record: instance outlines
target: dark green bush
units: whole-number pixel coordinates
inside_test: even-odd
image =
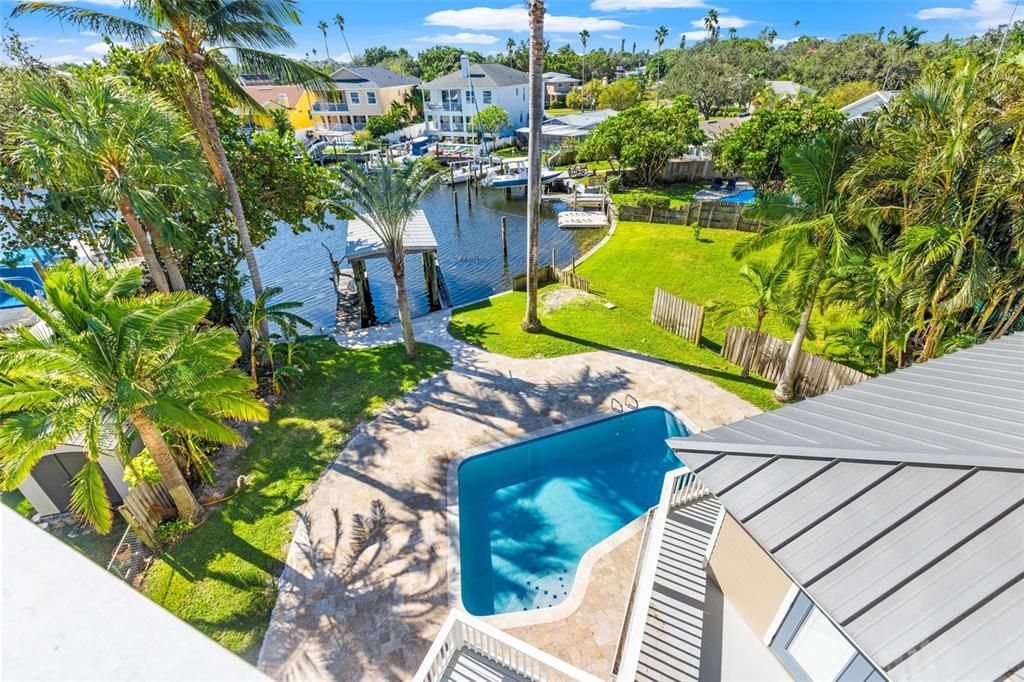
[[[641,207],[664,208],[669,208],[671,204],[671,199],[670,197],[647,192],[634,194],[630,199],[636,205]]]

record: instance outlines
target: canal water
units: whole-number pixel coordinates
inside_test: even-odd
[[[511,288],[511,277],[526,270],[526,202],[521,188],[513,189],[513,199],[506,200],[503,189],[470,190],[467,185],[457,185],[459,223],[455,223],[451,187],[442,185],[425,196],[421,203],[438,242],[438,261],[455,307]],[[347,221],[338,220],[333,230],[315,230],[296,235],[287,227],[282,227],[274,238],[258,249],[256,255],[265,286],[279,286],[285,290],[279,300],[300,301],[305,304],[298,313],[315,324],[314,331],[334,329],[336,298],[330,279],[331,270],[325,244],[339,260],[345,255]],[[567,266],[580,253],[582,241],[588,237],[587,230],[562,230],[557,227],[557,213],[568,207],[558,202],[544,202],[539,245],[539,265],[550,264],[553,249],[558,267]],[[381,323],[398,319],[393,280],[388,263],[382,258],[366,262],[376,314]],[[417,254],[406,257],[406,280],[413,316],[428,312],[421,257]],[[501,245],[501,216],[507,217],[508,260],[503,259]],[[467,191],[474,192],[472,209],[467,204]]]

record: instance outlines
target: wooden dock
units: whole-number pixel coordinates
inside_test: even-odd
[[[558,214],[558,224],[559,228],[568,229],[576,229],[608,227],[609,221],[607,217],[603,212],[595,211],[563,211]]]

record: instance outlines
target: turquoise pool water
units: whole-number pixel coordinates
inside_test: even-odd
[[[569,595],[580,559],[585,552],[654,506],[658,501],[665,473],[682,465],[665,443],[666,438],[688,434],[686,427],[664,408],[649,407],[618,415],[467,459],[458,470],[461,588],[464,607],[471,613],[479,616],[544,608],[558,604]]]
[[[745,189],[734,195],[721,199],[722,202],[735,203],[748,203],[753,202],[756,198],[756,190],[752,189]]]
[[[32,296],[36,296],[42,293],[42,281],[32,265],[33,259],[39,259],[44,263],[50,263],[54,257],[50,254],[39,250],[24,249],[0,254],[0,279],[18,288]],[[17,299],[0,290],[0,309],[21,307],[22,303]]]

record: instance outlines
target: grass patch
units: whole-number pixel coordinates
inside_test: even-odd
[[[309,487],[338,453],[355,425],[369,418],[423,380],[449,367],[451,358],[440,348],[421,344],[417,361],[407,361],[402,345],[349,351],[326,339],[309,339],[303,343],[312,359],[300,383],[272,409],[269,421],[254,428],[250,445],[235,464],[239,473],[250,477],[249,483],[234,497],[212,511],[204,523],[171,548],[148,570],[143,588],[146,595],[231,650],[252,661],[256,657],[276,599],[276,581],[281,572],[294,525],[294,510],[304,501]]]
[[[654,290],[657,286],[697,304],[742,302],[747,295],[739,269],[741,265],[731,257],[731,248],[750,234],[728,230],[704,230],[698,242],[688,227],[621,221],[611,241],[578,267],[577,272],[591,280],[591,292],[615,304],[618,308],[609,311],[601,301],[566,306],[546,315],[540,306],[544,332],[534,335],[522,333],[519,327],[525,305],[525,293],[512,292],[454,312],[450,328],[452,334],[474,344],[511,357],[554,357],[598,349],[616,349],[633,351],[667,361],[710,380],[765,410],[777,406],[772,396],[773,384],[761,378],[740,379],[739,368],[723,359],[719,353],[728,324],[752,324],[740,314],[719,317],[709,312],[705,320],[703,344],[701,348],[649,322]],[[785,338],[792,336],[777,320],[767,319],[765,330]],[[773,255],[770,251],[758,256],[768,262]],[[808,342],[804,347],[814,352],[817,342]],[[811,324],[826,323],[820,317]]]
[[[668,185],[650,187],[634,188],[612,195],[613,200],[618,204],[637,205],[634,196],[638,194],[651,194],[670,198],[670,207],[675,208],[692,202],[696,193],[701,190],[709,187],[708,183],[677,183]]]
[[[568,170],[569,166],[585,165],[587,169],[593,172],[617,170],[608,160],[601,160],[599,161],[591,161],[584,164],[566,164],[554,166],[554,170]]]
[[[566,107],[554,107],[549,109],[545,110],[544,114],[548,117],[557,117],[580,113],[579,109],[577,109]]]
[[[492,156],[502,158],[517,158],[526,156],[527,151],[520,149],[514,147],[506,147],[489,153]]]

